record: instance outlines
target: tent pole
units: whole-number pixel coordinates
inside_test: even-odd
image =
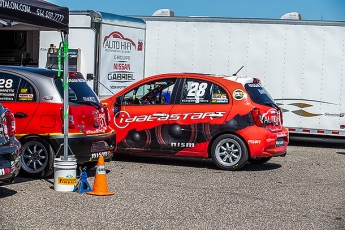
[[[64,82],[63,80],[64,86],[64,98],[63,102],[64,116],[64,131],[63,129],[64,137],[64,156],[62,160],[68,160],[68,148],[69,150],[68,137],[69,117],[69,89],[68,85],[69,79],[68,60],[69,62],[68,54],[69,50],[68,49],[68,33],[64,33],[63,50],[64,54],[64,58],[63,62],[64,62],[63,74]]]

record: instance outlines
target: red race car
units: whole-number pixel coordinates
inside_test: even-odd
[[[111,159],[113,153],[115,142],[115,132],[109,125],[109,116],[108,107],[101,103],[99,99],[89,86],[81,73],[73,72],[69,74],[69,83],[67,88],[63,81],[63,72],[59,76],[58,71],[52,70],[19,66],[0,66],[0,102],[14,113],[16,124],[16,136],[22,145],[21,149],[22,159],[22,163],[21,172],[30,177],[46,177],[53,173],[54,158],[64,155],[64,139],[63,128],[64,120],[63,99],[65,86],[69,92],[69,114],[67,114],[69,134],[68,143],[69,155],[75,155],[78,164],[91,167],[96,165],[99,156],[102,155],[107,159]]]
[[[115,129],[117,146],[115,153],[131,153],[136,154],[212,158],[214,163],[220,168],[226,170],[238,170],[248,162],[259,164],[264,163],[276,156],[285,156],[289,139],[288,131],[283,127],[282,111],[261,84],[259,79],[187,73],[172,73],[158,75],[145,78],[135,83],[116,94],[102,101],[109,106],[111,119],[110,125]]]

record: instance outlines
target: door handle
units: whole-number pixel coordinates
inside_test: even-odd
[[[28,117],[28,114],[22,112],[18,112],[14,114],[14,117],[17,118],[23,118]]]
[[[167,114],[159,113],[155,113],[157,114],[154,114],[151,116],[156,117],[167,117]]]

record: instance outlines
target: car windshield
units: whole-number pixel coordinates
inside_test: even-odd
[[[268,105],[275,106],[275,104],[274,100],[269,94],[264,87],[257,83],[247,83],[249,84],[245,84],[245,88],[248,93],[249,96],[253,102],[259,104],[264,105]]]
[[[95,104],[100,104],[100,100],[99,99],[92,89],[88,86],[85,80],[82,75],[79,73],[74,75],[70,75],[68,83],[69,89],[69,102],[81,103],[90,104],[90,105]],[[61,78],[55,78],[55,84],[62,98],[64,98],[63,79]]]

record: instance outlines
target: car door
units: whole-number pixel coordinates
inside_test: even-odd
[[[163,129],[169,122],[169,116],[172,105],[170,102],[170,97],[175,86],[176,79],[174,78],[155,80],[143,83],[119,96],[121,99],[114,107],[114,121],[116,130],[117,148],[117,152],[126,152],[131,151],[136,153],[141,152],[153,153],[165,151],[167,147],[161,144],[160,137],[156,135],[159,130]]]
[[[28,125],[34,122],[32,119],[39,105],[38,98],[38,92],[32,83],[27,79],[20,75],[16,75],[12,73],[0,72],[0,103],[2,103],[4,107],[6,107],[14,113],[16,125],[16,134],[23,134],[23,133]]]
[[[176,151],[176,155],[199,156],[205,156],[207,153],[207,147],[214,133],[219,131],[220,127],[224,124],[227,115],[231,109],[231,103],[229,95],[223,86],[202,79],[194,78],[185,78],[178,92],[179,96],[176,96],[176,102],[171,110],[169,124],[171,127],[169,138],[169,145]]]

